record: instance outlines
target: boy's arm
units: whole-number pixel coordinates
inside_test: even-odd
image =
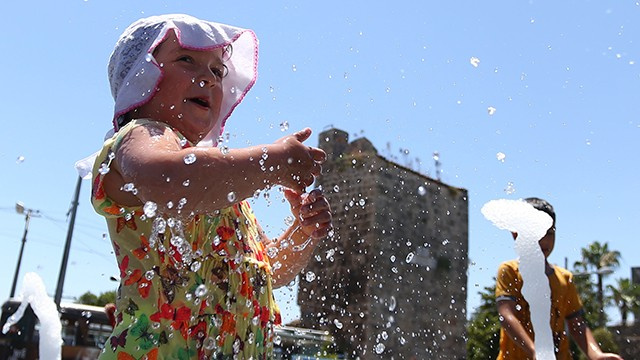
[[[512,300],[498,300],[497,305],[500,321],[502,327],[510,338],[520,347],[525,351],[530,358],[535,358],[535,348],[533,340],[516,316],[516,303]]]
[[[622,358],[618,355],[610,353],[603,353],[593,335],[590,329],[586,324],[582,314],[578,314],[566,319],[570,333],[575,342],[586,355],[589,360],[622,360]]]

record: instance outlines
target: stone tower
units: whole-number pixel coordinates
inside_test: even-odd
[[[328,160],[323,166],[323,175],[317,179],[330,201],[334,218],[334,234],[318,246],[299,283],[298,300],[301,310],[301,326],[326,330],[333,334],[340,351],[347,354],[349,358],[372,359],[465,359],[465,336],[468,236],[468,203],[467,190],[450,186],[385,159],[365,137],[349,143],[346,131],[331,129],[320,134],[319,146],[328,153]]]

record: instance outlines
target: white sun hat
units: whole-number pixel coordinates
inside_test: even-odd
[[[136,21],[125,30],[116,44],[109,62],[108,71],[111,91],[115,101],[113,124],[115,132],[119,129],[122,116],[147,102],[152,98],[163,75],[162,67],[153,57],[153,51],[167,37],[170,30],[174,31],[181,47],[196,50],[209,50],[232,45],[232,54],[225,63],[229,72],[222,82],[223,97],[219,116],[213,128],[203,139],[199,145],[210,146],[215,145],[218,137],[222,132],[226,121],[236,107],[255,83],[257,77],[258,41],[254,31],[218,23],[205,21],[181,13],[144,18]]]
[[[257,78],[258,50],[258,39],[252,30],[201,20],[185,14],[170,14],[140,19],[130,25],[119,38],[111,55],[108,67],[108,73],[111,91],[115,101],[112,129],[108,131],[105,139],[110,137],[119,129],[121,120],[126,113],[146,103],[152,98],[163,75],[162,67],[153,56],[153,51],[168,35],[168,31],[173,30],[182,47],[197,50],[210,50],[231,45],[233,53],[225,63],[228,72],[222,83],[223,95],[219,117],[212,129],[197,145],[202,146],[216,146],[218,137],[222,134],[226,121],[254,84]],[[94,161],[99,151],[76,162],[74,166],[82,178],[90,178]]]

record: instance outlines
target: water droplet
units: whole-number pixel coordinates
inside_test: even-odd
[[[233,94],[237,93],[236,92],[236,88],[237,87],[233,86],[230,88],[230,92]]]
[[[381,343],[378,343],[375,347],[375,351],[377,354],[381,354],[385,349],[385,345]]]
[[[154,217],[156,214],[157,209],[157,205],[156,203],[151,201],[147,201],[144,205],[143,208],[144,214],[149,218]]]
[[[503,152],[498,152],[496,155],[497,160],[503,163],[504,163],[506,158],[506,154],[502,153]]]
[[[145,274],[145,278],[150,281],[154,278],[155,274],[156,273],[152,270],[148,270]]]
[[[153,230],[156,231],[161,234],[165,232],[166,228],[166,221],[162,218],[156,218],[154,221],[153,226]]]
[[[395,297],[393,296],[391,296],[389,303],[389,307],[388,305],[389,311],[394,311],[396,307],[397,303]]]
[[[495,114],[496,110],[496,108],[491,106],[489,106],[487,110],[488,111],[488,115],[492,116],[493,115]]]
[[[172,236],[170,242],[171,244],[176,247],[179,247],[183,244],[184,240],[182,237],[178,236]]]
[[[278,253],[279,251],[277,247],[269,247],[267,250],[267,254],[270,258],[274,258]]]
[[[188,179],[184,181],[183,181],[182,185],[186,187],[190,185],[190,180]]]
[[[477,68],[479,66],[480,60],[479,58],[475,57],[471,57],[470,59],[470,63],[473,67]]]
[[[98,171],[101,175],[105,175],[110,171],[110,167],[105,163],[102,163]]]
[[[18,156],[16,160],[16,163],[19,164],[23,162],[24,162],[25,158],[24,156]]]
[[[414,256],[415,256],[413,252],[409,252],[411,253],[408,253],[405,260],[407,263],[411,263],[412,259],[413,261]]]
[[[516,189],[515,191],[514,183],[512,182],[508,182],[507,187],[504,189],[505,193],[509,195],[515,193]]]
[[[363,199],[360,199],[359,201],[359,205],[362,207],[364,207],[366,203],[367,202]]]
[[[339,186],[337,185],[336,184],[333,188],[333,191],[336,193],[338,193],[340,190]]]
[[[229,202],[235,202],[236,200],[236,194],[232,191],[227,194],[227,198]]]
[[[190,153],[184,156],[184,163],[188,165],[191,164],[193,164],[196,160],[196,156],[194,153]]]
[[[201,88],[205,86],[206,84],[207,83],[203,80],[202,79],[199,83],[199,85]]]
[[[154,59],[152,54],[151,53],[147,53],[145,56],[145,61],[148,62],[152,62],[153,60]]]
[[[196,289],[194,293],[196,297],[203,297],[208,291],[207,286],[203,284],[200,284]]]
[[[181,198],[178,203],[177,209],[182,209],[187,202],[187,199],[185,198]]]
[[[190,267],[191,271],[195,272],[199,270],[200,269],[202,264],[198,261],[193,261],[195,262],[192,262]]]
[[[292,71],[295,72],[297,71],[297,68],[295,64],[293,64],[292,67]]]
[[[422,186],[419,186],[417,190],[419,195],[422,196],[426,195],[427,192],[425,187],[421,185]]]
[[[226,156],[229,152],[229,150],[228,146],[224,146],[224,145],[219,147],[221,153]]]
[[[295,220],[296,219],[292,216],[290,215],[286,217],[285,217],[284,221],[285,225],[290,226],[292,226]]]
[[[517,304],[515,308],[516,308],[517,311],[520,311],[522,308],[523,307],[519,304]]]
[[[203,345],[204,349],[208,350],[212,350],[215,346],[215,339],[212,337],[208,337],[204,340]]]
[[[280,130],[283,132],[287,131],[289,129],[289,125],[288,121],[282,121],[284,122],[280,123]]]
[[[305,276],[306,281],[309,282],[313,282],[315,280],[316,276],[312,271],[308,271]]]

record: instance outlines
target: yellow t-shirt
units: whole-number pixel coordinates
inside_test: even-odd
[[[565,328],[565,320],[569,319],[582,313],[582,305],[572,279],[573,275],[567,270],[554,265],[553,273],[548,275],[551,292],[551,315],[550,324],[553,335],[557,360],[570,360],[569,342]],[[519,264],[517,260],[512,260],[500,264],[497,276],[496,293],[497,301],[506,300],[515,301],[517,311],[516,316],[527,331],[534,337],[533,328],[531,322],[529,305],[521,293],[523,281],[518,268]],[[524,352],[508,335],[502,327],[500,335],[500,351],[497,360],[522,360],[529,359]]]

